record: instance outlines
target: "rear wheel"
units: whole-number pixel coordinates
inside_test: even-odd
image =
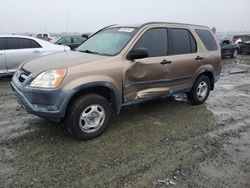
[[[207,76],[203,75],[201,75],[195,82],[193,87],[191,91],[187,93],[188,100],[190,101],[192,105],[199,105],[205,102],[207,99],[209,95],[211,86],[210,80]]]
[[[237,49],[235,49],[231,57],[234,58],[236,58],[238,56],[239,52],[239,50]]]
[[[69,132],[75,137],[80,140],[87,140],[92,139],[97,137],[103,133],[107,127],[110,119],[111,112],[111,108],[109,102],[103,97],[99,95],[95,94],[88,94],[76,99],[71,105],[67,113],[66,126]]]

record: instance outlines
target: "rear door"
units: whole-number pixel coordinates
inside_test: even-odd
[[[173,81],[171,85],[171,91],[175,92],[180,91],[184,91],[188,90],[192,87],[192,83],[193,75],[197,69],[204,61],[202,52],[199,50],[196,39],[190,30],[186,28],[168,28],[169,44],[169,52],[167,60],[171,62],[168,71],[169,79],[170,77]]]
[[[5,57],[4,42],[4,38],[0,38],[0,75],[2,73],[6,73],[7,71],[5,61]]]
[[[5,39],[6,55],[6,67],[9,73],[10,72],[15,72],[15,71],[21,63],[27,60],[32,59],[37,57],[43,53],[43,50],[41,46],[35,40],[23,38],[10,37]]]

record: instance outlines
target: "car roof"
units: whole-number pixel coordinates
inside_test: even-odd
[[[58,48],[58,45],[53,44],[47,41],[37,38],[28,36],[18,35],[0,35],[0,38],[22,38],[34,40],[39,43],[42,47],[50,47],[55,46],[53,47],[57,46]]]
[[[28,36],[20,35],[0,35],[0,38],[22,38],[34,40],[40,44],[41,46],[41,44],[46,45],[48,42],[45,41],[37,38]]]
[[[36,39],[36,38],[28,36],[22,35],[13,35],[9,34],[7,35],[0,35],[1,38],[21,38],[34,39],[32,40]]]
[[[208,29],[209,29],[209,27],[201,25],[189,24],[183,23],[167,22],[148,22],[140,24],[135,24],[121,25],[117,25],[115,24],[107,27],[128,27],[141,28],[145,26],[152,25],[157,25],[161,24],[165,25],[163,24],[173,25],[186,26],[201,27]]]

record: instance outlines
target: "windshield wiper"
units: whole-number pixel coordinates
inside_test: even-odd
[[[93,54],[98,54],[100,53],[88,50],[80,50],[80,52],[88,53]]]

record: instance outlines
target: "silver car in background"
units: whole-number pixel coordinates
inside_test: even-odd
[[[45,55],[59,52],[68,51],[70,50],[70,48],[65,46],[56,45],[43,40],[25,36],[9,35],[0,35],[0,76],[13,74],[21,63],[30,59],[32,59]]]

